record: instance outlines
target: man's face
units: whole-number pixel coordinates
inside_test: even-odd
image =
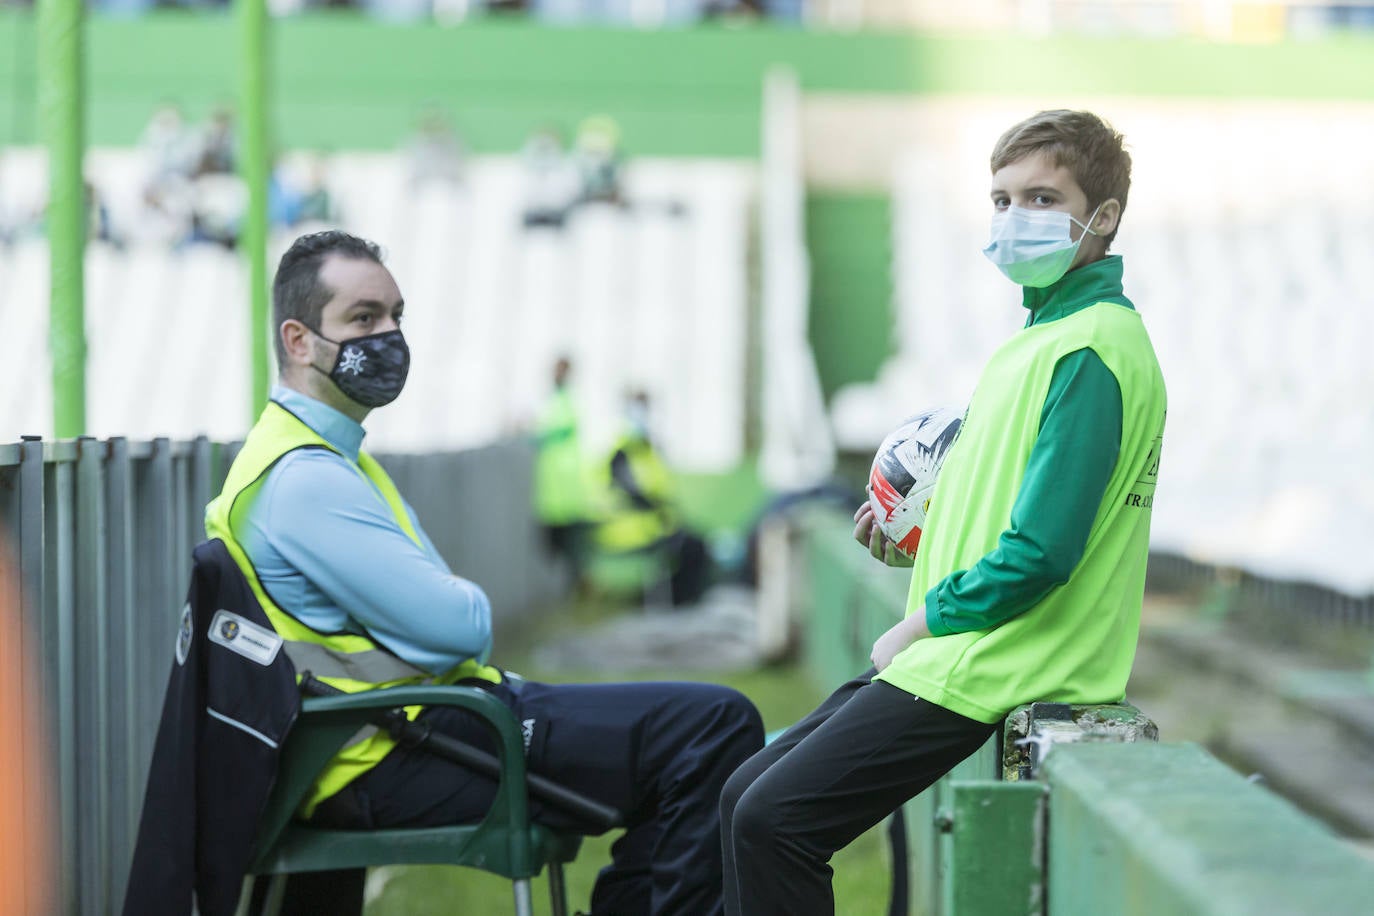
[[[395,280],[385,267],[371,260],[329,256],[320,267],[319,280],[335,294],[322,310],[319,331],[322,336],[337,342],[397,330],[400,325],[404,309],[404,302]],[[336,346],[321,341],[329,351],[329,364],[333,362]]]
[[[990,195],[995,212],[1013,206],[1034,211],[1046,210],[1067,212],[1075,221],[1070,223],[1070,237],[1077,241],[1092,214],[1086,194],[1066,167],[1055,164],[1049,155],[1039,152],[1030,154],[999,169],[992,178]],[[1100,237],[1107,235],[1115,225],[1116,206],[1110,201],[1102,205],[1092,227],[1098,237],[1091,236],[1083,242],[1070,270],[1099,257],[1105,252],[1105,243]]]
[[[329,376],[343,343],[352,339],[398,330],[404,309],[404,303],[395,280],[387,269],[374,261],[330,255],[321,263],[318,279],[334,294],[322,310],[317,334],[301,322],[293,319],[283,323],[281,333],[293,367],[294,386],[360,422],[370,409],[347,398]]]

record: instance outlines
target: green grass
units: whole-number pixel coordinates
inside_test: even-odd
[[[366,916],[447,916],[457,913],[491,915],[513,912],[511,885],[507,880],[472,869],[436,866],[389,868],[372,879],[386,881],[381,895],[366,908]],[[758,705],[768,730],[784,727],[811,710],[822,697],[823,691],[799,666],[789,665],[728,674],[681,671],[646,672],[635,676],[635,680],[679,679],[708,681],[732,686],[749,696]],[[886,913],[890,871],[885,833],[880,825],[834,857],[836,913],[857,916]],[[622,680],[608,672],[541,672],[531,661],[531,652],[540,640],[556,638],[559,633],[591,625],[607,616],[606,611],[586,601],[547,616],[536,628],[501,634],[498,644],[498,662],[529,677],[565,683]],[[579,858],[566,869],[570,909],[587,911],[592,885],[600,868],[609,862],[609,849],[618,832],[585,840]],[[534,881],[535,913],[549,914],[547,882],[542,875]]]

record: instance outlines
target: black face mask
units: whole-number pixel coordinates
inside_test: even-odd
[[[315,331],[320,338],[338,345],[339,350],[331,370],[327,374],[312,364],[312,368],[328,376],[346,397],[363,406],[373,408],[384,406],[398,397],[406,382],[410,361],[410,353],[403,334],[399,329],[336,342]]]

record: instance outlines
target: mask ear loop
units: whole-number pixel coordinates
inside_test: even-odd
[[[1095,220],[1101,209],[1107,201],[1106,199],[1098,204],[1086,224],[1080,223],[1071,217],[1070,218],[1073,222],[1081,227],[1085,233],[1089,234],[1095,237],[1101,237],[1096,231],[1091,228],[1092,224]],[[1079,241],[1081,242],[1081,236]]]
[[[320,369],[312,360],[309,364],[310,367],[332,381],[332,372],[338,365],[343,353],[343,342],[330,339],[304,321],[300,323],[319,339],[325,341],[338,348],[331,367],[328,371]]]

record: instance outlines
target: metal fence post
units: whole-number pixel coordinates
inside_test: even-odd
[[[73,521],[74,527],[73,686],[76,699],[73,754],[77,780],[77,873],[82,913],[98,914],[107,911],[111,894],[111,873],[107,840],[109,827],[110,747],[108,739],[109,665],[105,626],[107,618],[106,531],[103,450],[96,438],[82,437],[77,442]]]
[[[48,710],[55,743],[53,759],[57,776],[55,788],[58,806],[58,899],[64,913],[80,912],[81,894],[77,879],[77,769],[74,619],[74,464],[76,447],[73,441],[50,442],[43,466],[44,488],[44,592],[41,606],[40,653],[44,667],[43,709]]]
[[[135,467],[133,495],[133,533],[135,545],[134,644],[131,653],[138,676],[135,682],[136,733],[139,737],[137,746],[130,749],[141,784],[148,770],[169,669],[171,664],[175,622],[181,605],[168,559],[173,553],[175,526],[172,498],[173,469],[170,444],[166,438],[158,438],[144,451]]]
[[[132,481],[128,442],[123,438],[109,439],[105,476],[107,551],[105,641],[108,659],[106,686],[108,694],[107,741],[120,751],[111,755],[109,763],[109,828],[107,836],[111,874],[110,890],[112,903],[117,905],[123,896],[141,809],[143,772],[135,765],[134,756],[140,744],[139,719],[135,706],[138,678],[144,676],[135,653],[136,609],[134,598],[134,557]]]
[[[35,708],[46,709],[48,686],[42,659],[42,628],[47,589],[44,446],[39,437],[25,437],[21,443],[18,476],[17,538],[11,546],[18,565],[21,583],[20,632],[26,651],[23,656],[21,678],[26,690],[39,690],[41,695],[29,698]],[[60,802],[57,798],[58,784],[50,777],[57,759],[57,732],[51,726],[47,714],[38,718],[46,730],[38,739],[44,743],[46,771],[21,773],[19,784],[22,791],[27,819],[32,823],[51,823]],[[54,852],[48,876],[37,876],[27,887],[28,905],[36,913],[44,896],[40,888],[45,881],[50,883],[54,894],[46,899],[70,903],[67,893],[57,894],[59,858]],[[48,834],[56,841],[55,831]]]

